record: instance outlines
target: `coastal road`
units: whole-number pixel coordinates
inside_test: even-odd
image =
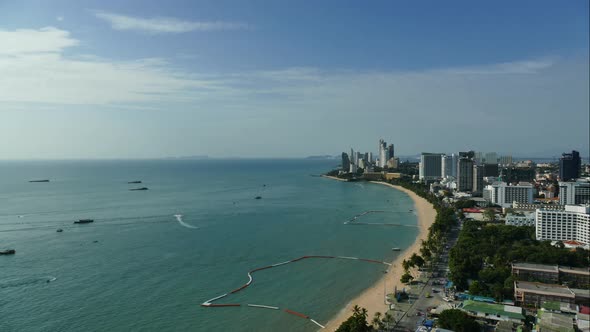
[[[423,272],[418,280],[418,284],[412,286],[410,300],[400,303],[396,303],[396,308],[390,312],[398,323],[392,331],[415,331],[417,327],[427,316],[427,308],[435,308],[444,303],[447,303],[443,300],[444,294],[444,284],[446,284],[446,278],[448,275],[448,257],[450,249],[455,245],[458,236],[459,228],[457,227],[450,232],[445,248],[441,254],[439,261],[434,267],[433,271],[442,278],[427,278],[427,272]],[[434,285],[432,283],[444,280],[443,285]],[[439,291],[434,293],[433,288]],[[455,305],[455,301],[449,303]],[[430,298],[425,296],[430,294]]]

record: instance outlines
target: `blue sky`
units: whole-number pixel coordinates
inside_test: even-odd
[[[217,157],[299,157],[315,154],[333,154],[351,148],[376,151],[379,137],[395,144],[398,154],[411,154],[426,151],[450,152],[467,149],[524,155],[552,156],[575,148],[587,156],[589,148],[588,42],[588,1],[448,1],[176,1],[158,2],[136,1],[0,1],[0,142],[0,159],[152,157],[205,154]]]

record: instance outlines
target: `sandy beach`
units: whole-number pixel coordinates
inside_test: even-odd
[[[436,211],[430,203],[409,190],[399,186],[395,186],[388,183],[373,181],[369,182],[387,186],[401,191],[409,195],[414,202],[416,212],[417,212],[419,231],[416,241],[392,262],[392,266],[387,274],[386,274],[372,286],[351,301],[334,317],[325,325],[328,331],[334,331],[347,319],[352,315],[352,308],[356,305],[366,308],[368,312],[368,321],[371,321],[375,312],[385,313],[388,309],[388,305],[385,305],[383,284],[386,282],[388,293],[391,293],[395,285],[400,289],[405,286],[399,281],[404,271],[401,264],[404,259],[408,259],[414,253],[419,253],[422,240],[426,240],[428,235],[428,230],[430,226],[434,221],[436,216]]]

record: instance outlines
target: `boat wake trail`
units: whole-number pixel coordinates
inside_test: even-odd
[[[182,218],[184,216],[180,214],[173,215],[180,224],[181,225],[187,228],[196,229],[200,228],[186,223],[185,223]]]
[[[24,286],[43,283],[48,283],[56,280],[57,278],[53,276],[43,276],[41,277],[29,277],[10,279],[4,280],[0,280],[0,289],[7,288]]]

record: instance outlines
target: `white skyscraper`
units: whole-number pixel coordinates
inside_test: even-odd
[[[351,147],[350,156],[350,167],[349,172],[352,173],[356,173],[357,167],[357,163],[355,160],[355,154],[353,149]]]
[[[386,142],[382,139],[380,139],[379,142],[379,164],[378,166],[382,168],[386,167],[387,159],[387,147]]]

